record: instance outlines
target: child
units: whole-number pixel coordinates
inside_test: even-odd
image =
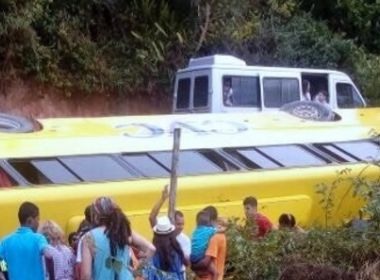
[[[192,235],[191,244],[191,252],[190,259],[192,266],[196,265],[199,261],[200,262],[204,257],[209,244],[209,242],[212,237],[217,231],[217,229],[211,225],[211,222],[209,213],[205,211],[200,211],[197,215],[197,226]],[[207,266],[207,272],[212,275],[212,279],[217,279],[217,275],[216,270],[212,262]]]
[[[71,248],[66,245],[64,239],[64,234],[62,229],[54,221],[48,220],[42,224],[39,230],[47,239],[50,245],[56,249],[52,251],[52,259],[46,259],[47,272],[50,279],[59,279],[74,280],[74,272],[75,256]]]
[[[279,229],[282,230],[286,230],[294,232],[304,233],[304,230],[298,226],[297,227],[295,216],[289,213],[283,213],[279,218]]]

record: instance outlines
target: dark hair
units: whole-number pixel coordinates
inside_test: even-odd
[[[209,215],[211,221],[216,221],[218,217],[218,212],[216,208],[213,206],[211,205],[206,207],[201,211],[206,211]]]
[[[21,225],[24,225],[26,222],[28,218],[37,218],[35,217],[39,216],[39,209],[34,203],[28,202],[24,202],[20,205],[18,213],[18,218]]]
[[[320,93],[323,94],[327,99],[329,96],[329,95],[327,91],[328,90],[322,89],[318,92],[318,94]]]
[[[92,205],[93,204],[89,205],[85,208],[84,214],[85,216],[85,220],[89,222],[90,223],[94,222],[93,221],[92,209]]]
[[[103,225],[106,227],[105,232],[106,235],[110,241],[111,253],[112,257],[116,255],[116,246],[122,249],[129,244],[129,238],[132,233],[131,229],[130,222],[126,216],[119,207],[115,207],[112,212],[106,215],[99,216],[98,221],[99,226]]]
[[[175,216],[174,214],[175,218],[180,217],[182,217],[180,218],[184,217],[184,215],[181,211],[177,210],[175,212]]]
[[[77,238],[77,233],[75,232],[71,232],[68,236],[68,243],[70,246],[74,243],[76,242]]]
[[[279,218],[279,222],[280,226],[282,226],[292,228],[296,225],[296,221],[294,216],[292,214],[284,213],[282,214],[281,214]]]
[[[176,233],[172,231],[172,233],[164,235],[154,233],[153,240],[153,244],[156,249],[156,253],[158,256],[161,267],[159,268],[165,271],[169,271],[172,267],[171,263],[175,262],[175,258],[173,258],[173,252],[179,255],[182,264],[184,262],[184,255],[182,250],[176,238]]]
[[[256,198],[251,196],[248,196],[250,197],[246,197],[243,201],[243,204],[244,206],[249,205],[253,207],[257,207],[258,203]]]
[[[209,226],[211,224],[211,220],[209,212],[203,210],[199,212],[198,211],[196,218],[196,222],[198,226]]]

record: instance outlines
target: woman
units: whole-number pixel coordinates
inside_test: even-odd
[[[74,280],[74,272],[75,256],[71,248],[66,245],[64,241],[64,234],[61,228],[53,221],[48,220],[42,224],[39,231],[46,237],[49,243],[56,250],[51,250],[51,258],[46,259],[46,263],[48,274],[50,280]]]
[[[142,251],[142,255],[146,257],[153,255],[154,251],[153,245],[132,231],[130,226],[130,222],[119,207],[108,197],[99,197],[93,204],[94,217],[96,227],[86,233],[83,240],[82,249],[81,280],[130,280],[134,279],[132,273],[130,246],[134,245]]]
[[[144,278],[147,280],[184,280],[184,274],[182,268],[185,263],[185,258],[182,250],[176,239],[175,226],[172,224],[167,216],[158,217],[156,225],[152,228],[154,232],[153,245],[157,248],[149,266],[144,270]]]

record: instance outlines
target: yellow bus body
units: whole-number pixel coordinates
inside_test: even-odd
[[[221,126],[217,136],[214,131],[194,133],[185,127],[181,137],[181,149],[220,148],[224,147],[314,143],[367,139],[380,128],[380,109],[361,109],[359,110],[343,110],[339,113],[343,119],[335,122],[317,122],[301,120],[281,112],[234,115],[149,116],[78,119],[54,119],[40,120],[43,129],[37,132],[21,134],[0,133],[0,148],[3,159],[34,158],[58,156],[170,150],[172,145],[172,127],[159,130],[160,135],[156,137],[141,124],[155,124],[156,128],[162,126],[163,119],[167,123],[190,121],[204,123],[211,120]],[[194,227],[196,213],[205,206],[212,205],[216,206],[221,215],[228,217],[243,217],[242,199],[251,195],[258,198],[260,210],[264,213],[275,223],[281,213],[293,213],[301,225],[305,226],[330,224],[339,224],[357,215],[359,209],[363,204],[362,200],[352,197],[352,184],[349,179],[359,174],[373,180],[379,177],[379,168],[364,162],[357,163],[333,163],[322,166],[314,166],[271,169],[260,169],[178,177],[177,208],[185,213],[186,221],[185,232],[190,233]],[[18,227],[17,210],[22,201],[32,201],[40,207],[41,219],[53,219],[61,225],[67,233],[75,231],[83,217],[83,210],[98,196],[110,196],[120,205],[132,222],[132,227],[146,236],[151,236],[148,217],[151,208],[160,196],[163,186],[169,182],[169,178],[140,178],[123,181],[87,182],[72,184],[61,184],[21,186],[0,189],[0,205],[2,221],[0,229],[1,237]],[[351,170],[341,175],[345,179],[340,182],[333,194],[334,200],[331,217],[326,221],[326,212],[320,202],[323,196],[316,193],[316,185],[321,184],[329,185],[338,179],[338,171]],[[241,136],[247,131],[237,132],[233,128],[224,131],[222,126],[231,121],[242,123],[251,131],[249,135]],[[208,142],[208,135],[213,134],[212,143]],[[165,206],[161,212],[167,211]]]

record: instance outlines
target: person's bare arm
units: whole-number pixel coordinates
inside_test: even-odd
[[[46,245],[48,246],[45,246],[43,250],[43,254],[45,258],[49,258],[49,259],[53,258],[54,253],[56,250],[55,248],[50,245]]]
[[[151,210],[149,217],[149,220],[151,227],[154,227],[156,223],[156,219],[162,206],[168,197],[169,195],[168,189],[168,185],[165,185],[160,198],[156,203]]]
[[[0,280],[6,280],[5,276],[4,276],[3,272],[0,271]]]
[[[207,270],[212,260],[212,257],[205,255],[200,261],[191,264],[191,268],[194,270]]]
[[[139,234],[133,231],[132,233],[131,240],[132,245],[138,249],[139,251],[139,257],[145,258],[149,258],[152,257],[156,250],[153,244]]]
[[[80,264],[80,273],[81,277],[80,280],[91,280],[92,274],[92,257],[90,245],[91,241],[91,237],[89,235],[85,235],[83,239],[82,246],[82,261]]]

